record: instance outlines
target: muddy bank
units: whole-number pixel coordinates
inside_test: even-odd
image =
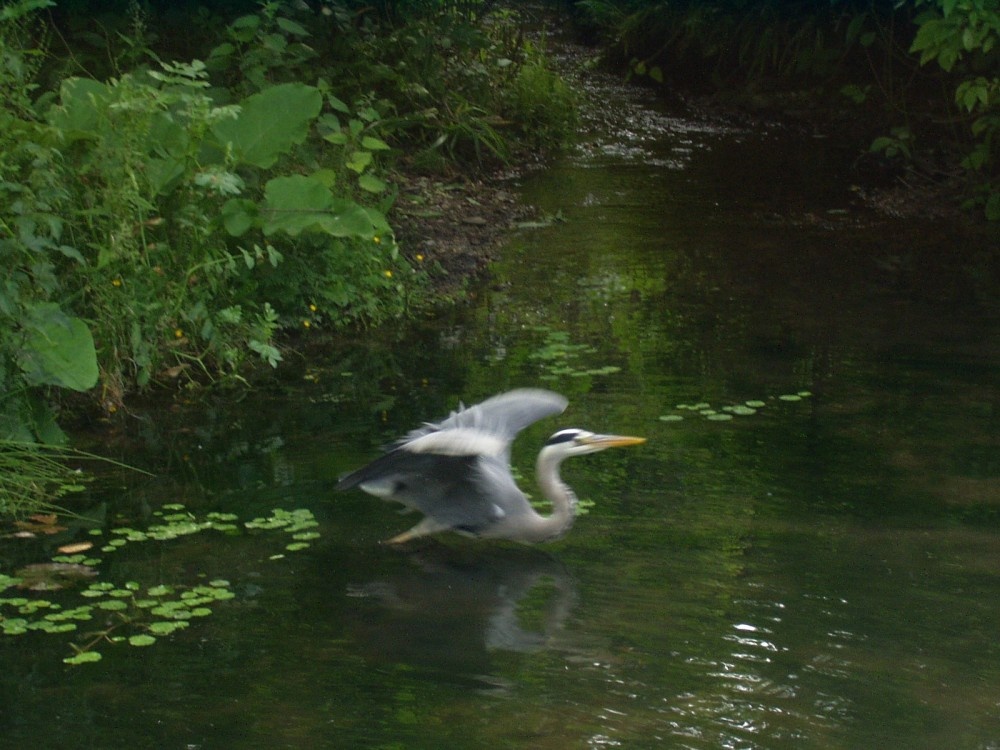
[[[481,176],[446,179],[401,174],[397,176],[400,194],[390,216],[403,252],[413,265],[427,268],[434,282],[435,290],[445,294],[457,292],[467,279],[482,275],[505,239],[518,223],[531,217],[535,210],[521,202],[512,183],[517,173],[513,171],[498,172]]]

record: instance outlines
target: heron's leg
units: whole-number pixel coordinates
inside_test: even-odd
[[[384,543],[391,544],[401,544],[417,538],[449,529],[449,525],[441,523],[429,517],[425,517],[416,525],[407,531],[389,539]]]

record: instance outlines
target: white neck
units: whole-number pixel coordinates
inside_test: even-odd
[[[564,456],[544,448],[539,454],[536,464],[536,475],[539,486],[544,496],[552,505],[552,513],[547,517],[536,514],[531,523],[531,541],[547,541],[560,538],[568,532],[574,522],[577,500],[575,493],[560,479],[559,468]]]

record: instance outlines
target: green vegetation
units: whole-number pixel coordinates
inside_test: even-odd
[[[739,404],[726,405],[716,408],[707,402],[700,402],[692,404],[682,403],[675,406],[676,412],[689,412],[710,421],[730,421],[736,416],[752,416],[767,405],[766,401],[758,399],[752,399]],[[803,390],[795,393],[782,394],[776,397],[778,401],[787,402],[798,402],[813,395],[810,391]],[[660,421],[669,422],[683,421],[684,415],[677,413],[672,413],[659,416]]]
[[[582,0],[576,4],[580,24],[603,39],[613,55],[634,73],[660,83],[721,93],[753,108],[775,108],[837,122],[870,140],[872,152],[897,163],[901,168],[947,185],[949,192],[960,194],[968,207],[980,209],[990,220],[1000,220],[1000,16],[1000,9],[993,0],[891,0],[828,2],[821,0],[714,0],[710,2],[637,0]]]
[[[119,410],[130,393],[149,386],[240,379],[255,361],[275,368],[293,335],[379,324],[411,314],[431,301],[425,270],[396,242],[391,218],[398,167],[449,173],[497,164],[524,149],[559,145],[573,125],[573,96],[547,67],[541,50],[525,42],[519,17],[510,12],[485,13],[490,3],[324,4],[321,14],[291,2],[264,2],[226,17],[195,5],[118,3],[117,12],[103,17],[85,0],[57,4],[49,0],[17,0],[0,11],[0,393],[0,439],[27,446],[64,444],[56,418],[68,392],[87,393],[109,413]],[[73,483],[56,477],[34,486],[42,499]],[[23,495],[16,503],[0,485],[0,514],[24,507]],[[30,451],[4,449],[4,458],[34,461]]]
[[[130,544],[152,541],[162,542],[210,530],[231,535],[261,531],[281,531],[293,540],[284,547],[289,553],[309,548],[309,540],[319,537],[318,523],[310,511],[275,509],[270,516],[257,518],[240,524],[235,514],[213,512],[200,519],[178,504],[169,504],[154,513],[158,520],[143,530],[126,527],[113,527],[107,535],[100,529],[92,529],[91,538],[111,537],[96,552],[91,543],[79,543],[80,553],[54,555],[49,562],[32,564],[10,575],[0,574],[0,595],[16,587],[24,593],[0,596],[0,636],[19,636],[30,632],[55,634],[79,632],[83,627],[82,641],[70,643],[73,653],[63,661],[73,666],[101,660],[99,646],[119,644],[141,647],[153,645],[161,638],[188,627],[194,620],[211,615],[216,604],[235,598],[230,582],[221,578],[193,585],[158,582],[148,586],[132,580],[119,585],[106,581],[95,581],[79,589],[81,582],[97,577],[103,554],[118,553]],[[50,599],[39,595],[74,588],[72,594]],[[272,560],[284,557],[284,552],[271,555]]]

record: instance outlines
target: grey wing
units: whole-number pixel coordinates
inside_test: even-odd
[[[528,507],[526,499],[517,487],[505,464],[489,457],[471,456],[447,456],[432,454],[411,453],[403,449],[396,449],[357,471],[342,478],[336,487],[339,491],[357,487],[382,499],[396,501],[433,519],[442,526],[477,534],[503,519]]]
[[[439,423],[426,425],[407,434],[397,445],[403,445],[431,433],[457,429],[469,430],[490,435],[509,444],[522,429],[545,417],[561,413],[567,408],[568,400],[560,394],[540,389],[516,389],[493,397],[471,407],[461,408]]]

